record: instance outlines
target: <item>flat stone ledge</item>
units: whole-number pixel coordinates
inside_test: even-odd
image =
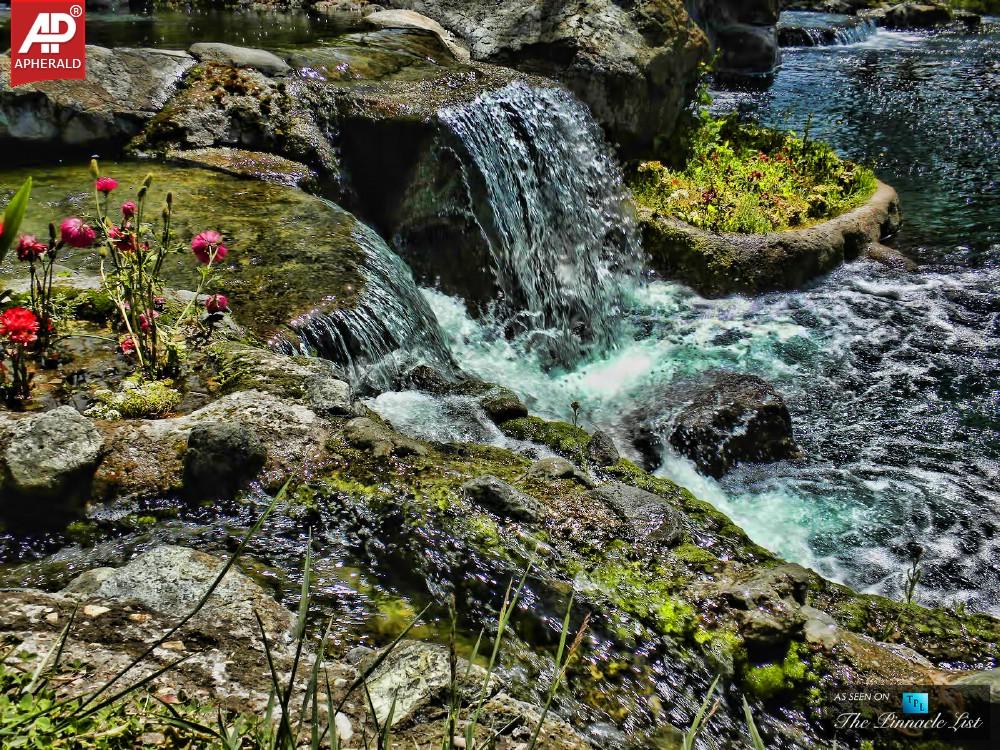
[[[764,234],[715,233],[700,229],[665,215],[640,207],[637,211],[650,264],[666,277],[686,283],[705,296],[718,297],[736,293],[753,294],[798,288],[813,278],[833,269],[845,261],[856,259],[873,243],[878,243],[897,232],[902,222],[899,200],[895,189],[879,181],[876,192],[865,204],[827,221],[808,227]]]

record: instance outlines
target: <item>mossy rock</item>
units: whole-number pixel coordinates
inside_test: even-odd
[[[515,439],[539,443],[568,458],[580,463],[586,454],[586,450],[591,438],[590,434],[581,428],[565,422],[549,421],[533,416],[529,416],[507,421],[500,425],[501,429],[507,436]]]

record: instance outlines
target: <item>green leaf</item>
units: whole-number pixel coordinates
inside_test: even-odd
[[[3,231],[0,235],[0,262],[1,264],[7,252],[12,245],[25,215],[32,186],[32,178],[29,177],[14,196],[6,208],[3,219]]]

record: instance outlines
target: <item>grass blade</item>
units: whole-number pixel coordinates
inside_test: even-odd
[[[760,735],[754,720],[750,707],[744,695],[742,699],[744,713],[753,748],[755,750],[766,750],[765,745]]]

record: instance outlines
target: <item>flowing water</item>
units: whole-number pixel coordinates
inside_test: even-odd
[[[625,322],[631,333],[618,339],[617,348],[561,372],[545,368],[523,338],[511,338],[487,321],[471,319],[459,301],[432,290],[424,291],[446,333],[456,360],[471,372],[517,389],[537,414],[568,419],[571,401],[581,402],[583,424],[611,429],[622,438],[622,415],[678,379],[719,368],[756,373],[776,383],[789,404],[804,457],[791,462],[739,468],[719,482],[700,476],[687,460],[670,455],[660,470],[727,512],[762,545],[859,589],[899,596],[913,542],[925,546],[925,575],[916,597],[926,603],[963,603],[972,609],[1000,612],[998,455],[1000,347],[998,343],[1000,262],[1000,29],[989,22],[978,35],[878,33],[858,45],[791,49],[768,92],[718,95],[718,109],[741,108],[750,117],[827,139],[849,157],[877,164],[879,175],[899,188],[908,224],[894,244],[922,264],[918,273],[896,271],[865,261],[846,265],[799,292],[707,301],[674,282],[634,283]],[[495,174],[523,166],[475,145],[484,172]],[[516,190],[518,175],[494,178]],[[512,259],[526,268],[538,263],[531,257]]]
[[[439,118],[454,135],[455,147],[469,192],[485,196],[472,204],[484,207],[477,219],[488,244],[496,280],[507,305],[496,312],[527,311],[534,319],[519,321],[533,332],[548,331],[551,337],[544,345],[561,363],[578,359],[582,341],[601,351],[620,337],[622,287],[638,269],[640,250],[635,224],[629,213],[620,170],[611,155],[598,126],[582,104],[563,89],[531,86],[520,82],[483,94],[470,104],[440,111]]]
[[[787,34],[795,40],[794,44],[782,44],[782,46],[807,46],[850,45],[864,42],[878,31],[874,20],[859,17],[817,12],[795,12],[785,11],[780,16],[778,25],[780,39],[783,30],[795,30],[799,33]]]

